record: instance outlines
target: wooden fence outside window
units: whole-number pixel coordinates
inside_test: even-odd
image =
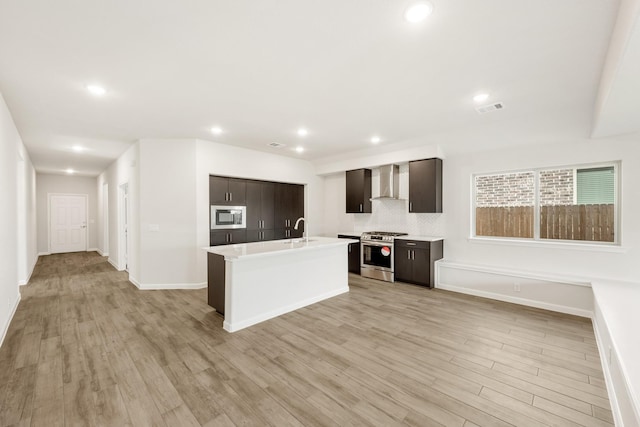
[[[568,205],[540,206],[540,239],[576,240],[591,241],[614,242],[614,204],[595,204],[593,205]],[[500,207],[476,207],[476,236],[486,236],[528,238],[533,238],[534,224],[534,206],[523,206],[513,207],[504,206]]]

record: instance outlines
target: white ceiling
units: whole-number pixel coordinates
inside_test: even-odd
[[[536,2],[505,0],[434,0],[434,13],[424,24],[408,24],[401,16],[411,0],[238,0],[146,1],[0,0],[0,88],[38,171],[55,172],[71,167],[91,176],[99,173],[132,143],[141,138],[198,138],[310,159],[318,159],[369,147],[372,134],[380,135],[383,145],[420,140],[452,130],[508,121],[533,123],[544,118],[580,117],[589,129],[599,82],[618,8],[617,0],[540,0]],[[492,94],[488,102],[504,101],[506,110],[481,116],[475,112],[472,95],[486,91]],[[105,86],[108,92],[101,99],[90,96],[84,88],[94,82]],[[295,134],[299,125],[309,129],[310,135],[302,140]],[[266,147],[272,140],[288,145],[283,150]],[[218,137],[208,131],[216,124],[226,131]],[[88,148],[81,155],[70,151],[75,143]],[[307,149],[301,156],[291,150],[299,143]]]

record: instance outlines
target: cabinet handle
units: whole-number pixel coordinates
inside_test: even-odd
[[[416,243],[413,243],[409,242],[405,244],[407,244],[407,246],[416,246]]]
[[[411,250],[407,250],[407,256],[408,254],[407,259],[410,260],[411,258]]]
[[[409,210],[411,213],[412,209],[412,202],[409,202]]]
[[[360,204],[359,207],[360,212],[364,211],[363,210],[363,204]]]
[[[233,239],[233,235],[231,234],[229,234],[229,242],[232,243]]]
[[[352,252],[352,248],[350,244],[348,247],[348,252],[351,253]]]
[[[230,197],[229,201],[232,201],[232,194],[230,191],[229,195]]]
[[[415,251],[412,250],[412,260],[415,260]]]

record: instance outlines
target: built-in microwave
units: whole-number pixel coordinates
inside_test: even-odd
[[[246,206],[219,206],[211,205],[211,230],[222,229],[229,229],[246,228]]]

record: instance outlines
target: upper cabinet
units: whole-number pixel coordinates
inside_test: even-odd
[[[210,205],[242,206],[246,204],[246,181],[241,179],[221,177],[217,176],[209,176]]]
[[[409,162],[409,212],[414,213],[442,213],[442,160],[437,158],[428,159]]]
[[[372,211],[371,194],[372,196],[371,169],[358,169],[356,170],[346,171],[346,213],[371,213]]]

